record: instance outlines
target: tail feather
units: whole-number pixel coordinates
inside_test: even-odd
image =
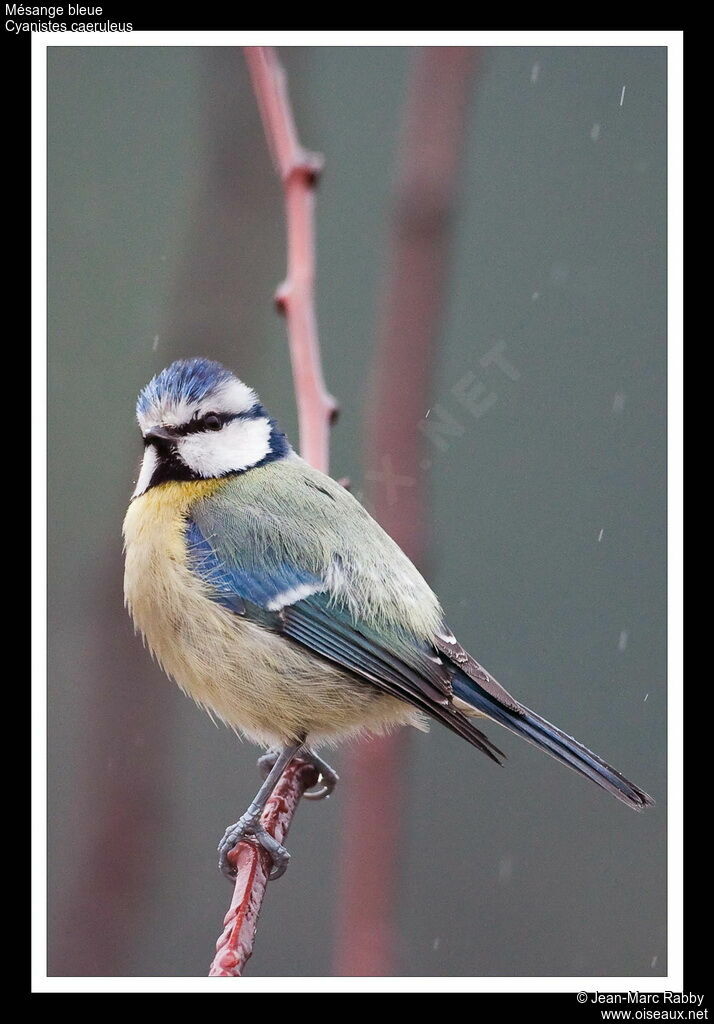
[[[527,708],[521,706],[518,712],[503,705],[462,672],[458,672],[453,680],[454,694],[474,708],[515,734],[521,736],[556,759],[594,782],[623,802],[638,810],[654,804],[654,800],[586,747]]]

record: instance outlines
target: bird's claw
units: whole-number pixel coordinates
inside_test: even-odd
[[[326,762],[312,751],[304,748],[298,753],[298,759],[314,767],[318,774],[318,785],[304,793],[304,798],[310,800],[318,800],[323,799],[331,795],[339,779],[337,772]],[[270,750],[258,759],[257,763],[262,775],[266,778],[276,761],[278,755]]]
[[[310,800],[319,800],[324,799],[330,796],[334,790],[339,780],[339,776],[335,770],[326,762],[313,753],[311,751],[308,760],[318,773],[318,785],[304,793],[304,798]]]
[[[286,871],[290,857],[289,851],[269,833],[260,822],[260,819],[244,815],[237,823],[228,827],[218,846],[219,858],[219,869],[231,881],[235,880],[236,872],[228,856],[238,843],[244,840],[253,840],[268,852],[272,862],[272,866],[269,876],[269,880],[275,880],[281,877]]]

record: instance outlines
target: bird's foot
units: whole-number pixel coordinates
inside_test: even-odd
[[[308,748],[302,748],[297,755],[297,759],[313,766],[318,773],[318,783],[315,788],[309,790],[304,793],[304,799],[319,800],[330,796],[339,780],[339,775],[329,764]],[[279,754],[269,751],[258,759],[257,763],[263,777],[267,777]]]
[[[222,873],[231,881],[235,879],[236,872],[228,856],[238,843],[243,840],[253,840],[269,853],[272,863],[272,868],[269,875],[269,880],[275,880],[283,875],[287,868],[290,857],[288,850],[272,836],[268,832],[261,823],[259,815],[255,816],[246,813],[234,824],[227,828],[218,846],[219,858],[219,867]]]

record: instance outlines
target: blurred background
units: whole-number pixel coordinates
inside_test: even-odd
[[[458,425],[443,447],[415,423],[426,452],[415,479],[365,477],[363,453],[376,318],[385,273],[395,165],[409,77],[417,54],[406,47],[282,49],[302,142],[327,157],[318,197],[318,309],[326,380],[343,407],[333,438],[332,471],[396,516],[409,488],[424,488],[429,543],[420,560],[461,642],[525,703],[592,747],[658,799],[655,809],[640,816],[495,725],[488,732],[510,757],[500,769],[438,725],[402,745],[405,762],[395,973],[414,976],[661,975],[666,974],[666,518],[666,50],[649,48],[495,48],[481,52],[470,84],[443,310],[424,413]],[[49,974],[55,975],[205,976],[231,893],[216,869],[216,843],[257,789],[256,750],[201,714],[153,664],[122,609],[121,524],[142,451],[133,411],[136,394],[150,376],[176,357],[202,354],[223,361],[252,385],[296,441],[296,413],[283,324],[273,311],[272,294],[285,271],[282,203],[240,49],[64,47],[49,47],[49,829]],[[267,890],[250,975],[319,976],[333,974],[341,814],[351,782],[346,776],[331,801],[300,806],[290,836],[291,866],[285,879]],[[479,386],[487,407],[467,408],[462,395]],[[512,373],[488,360],[496,345]],[[396,394],[410,384],[401,374],[391,382]]]

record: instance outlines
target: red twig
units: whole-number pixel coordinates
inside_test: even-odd
[[[329,428],[337,413],[337,404],[326,388],[322,374],[314,299],[315,255],[314,226],[314,190],[323,165],[323,156],[305,151],[298,140],[287,89],[285,73],[272,47],[245,47],[246,57],[275,166],[283,184],[287,230],[287,273],[285,281],[276,291],[276,303],[286,316],[293,375],[297,400],[301,450],[303,457],[315,467],[327,473],[329,462]]]
[[[372,392],[367,417],[366,459],[367,481],[371,480],[376,518],[418,565],[423,562],[426,547],[421,434],[416,427],[427,411],[432,384],[433,364],[442,310],[452,210],[474,62],[478,49],[429,47],[418,50],[410,85],[396,181],[387,282],[377,330],[377,348]],[[342,976],[394,976],[398,944],[394,919],[398,878],[402,781],[401,771],[408,736],[403,732],[353,747],[344,774],[344,810],[335,973]]]
[[[277,307],[286,314],[289,346],[298,410],[301,450],[303,457],[314,466],[327,472],[329,464],[329,429],[337,412],[336,402],[326,390],[322,373],[314,301],[315,250],[314,233],[314,189],[322,164],[322,158],[303,149],[298,140],[284,72],[272,47],[245,47],[245,54],[259,106],[269,147],[284,188],[288,256],[287,277],[276,293]],[[218,977],[239,976],[252,951],[257,921],[267,885],[269,865],[264,851],[252,841],[242,841],[230,855],[237,870],[233,899],[209,974]],[[314,770],[298,761],[285,770],[260,820],[268,831],[282,843],[304,790],[316,782]]]
[[[211,977],[239,977],[252,953],[257,922],[271,866],[270,860],[266,851],[252,843],[242,842],[228,855],[237,873],[231,906],[224,919],[224,930],[216,944],[217,951],[209,971]],[[296,760],[286,769],[266,805],[261,822],[280,843],[284,842],[299,801],[306,789],[317,783],[317,773],[312,766]]]

